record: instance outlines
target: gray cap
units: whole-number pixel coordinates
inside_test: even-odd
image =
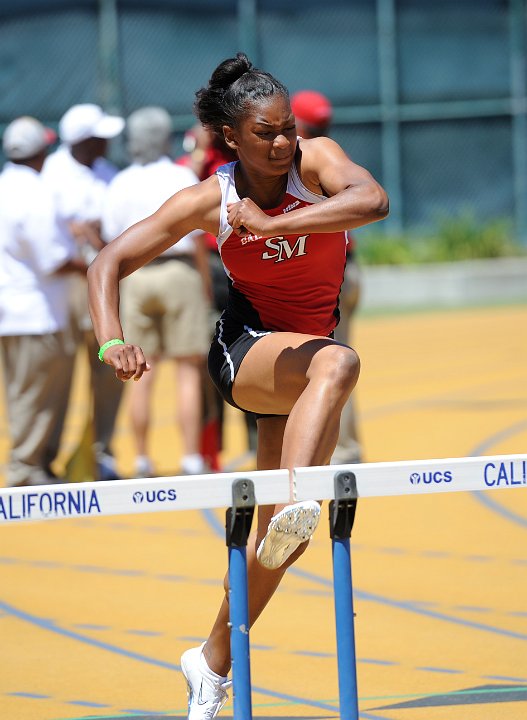
[[[128,117],[126,125],[128,141],[127,146],[132,161],[144,164],[155,161],[170,152],[170,148],[172,132],[172,120],[170,114],[163,107],[150,106],[136,110]]]
[[[7,158],[13,160],[23,160],[31,158],[35,156],[46,148],[56,140],[56,133],[51,129],[46,127],[33,117],[27,116],[23,116],[12,121],[5,130],[3,136],[3,149]]]

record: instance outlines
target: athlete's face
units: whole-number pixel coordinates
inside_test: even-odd
[[[293,162],[296,149],[297,137],[295,122],[288,99],[281,95],[277,95],[250,105],[247,113],[236,128],[225,128],[225,137],[231,147],[236,150],[240,162],[248,169],[257,171],[264,175],[279,175],[287,173]]]

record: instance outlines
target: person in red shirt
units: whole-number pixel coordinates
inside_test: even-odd
[[[211,176],[223,165],[236,160],[236,152],[227,146],[224,139],[197,122],[184,136],[183,143],[185,154],[176,159],[177,163],[190,167],[202,181]],[[203,424],[201,451],[210,468],[215,471],[220,470],[220,452],[223,447],[224,419],[224,402],[222,396],[216,389],[210,378],[204,379]],[[208,256],[210,276],[212,283],[212,297],[214,309],[218,319],[227,305],[229,293],[228,278],[225,272],[218,248],[216,236],[205,232],[204,237],[209,251]],[[257,428],[255,413],[243,412],[247,435],[248,453],[241,456],[240,460],[245,464],[250,459],[256,459],[257,443]]]
[[[219,63],[206,86],[197,92],[195,109],[201,123],[223,138],[239,159],[218,169],[217,173],[196,185],[178,192],[153,215],[134,225],[101,251],[88,270],[90,307],[103,360],[114,368],[118,380],[139,379],[148,368],[142,348],[125,342],[119,317],[119,281],[148,262],[196,227],[215,234],[229,281],[229,301],[219,321],[209,355],[209,372],[224,398],[235,407],[258,414],[258,469],[293,468],[328,464],[337,442],[341,410],[359,378],[359,358],[353,349],[331,338],[338,321],[338,296],[344,273],[347,230],[383,219],[389,211],[386,193],[367,170],[352,162],[337,143],[325,137],[299,141],[286,87],[271,75],[252,66],[243,53]],[[277,588],[287,568],[303,553],[319,521],[320,505],[312,500],[284,505],[258,507],[258,528],[251,534],[247,548],[250,625],[260,615]],[[231,658],[227,577],[226,592],[206,644],[184,652],[181,661],[189,692],[189,720],[214,719],[225,702]]]
[[[333,108],[329,99],[322,93],[312,90],[301,90],[291,96],[291,107],[295,116],[298,135],[306,139],[329,136],[333,114]],[[356,244],[355,239],[350,231],[346,252],[346,269],[339,299],[340,322],[335,330],[335,339],[351,346],[353,339],[353,330],[352,323],[360,298],[360,270],[356,256]],[[331,464],[348,464],[362,461],[362,453],[357,426],[354,398],[351,394],[342,412],[338,441],[331,460]]]

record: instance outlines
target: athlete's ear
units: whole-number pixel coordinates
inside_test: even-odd
[[[232,150],[238,150],[238,143],[235,136],[235,132],[233,128],[225,124],[223,127],[224,140],[228,147]]]

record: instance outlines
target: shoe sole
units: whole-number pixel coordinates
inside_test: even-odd
[[[317,527],[320,516],[320,505],[315,501],[305,501],[286,507],[270,520],[268,530],[257,551],[257,558],[261,565],[269,569],[275,569],[281,566],[302,543],[309,541]]]

